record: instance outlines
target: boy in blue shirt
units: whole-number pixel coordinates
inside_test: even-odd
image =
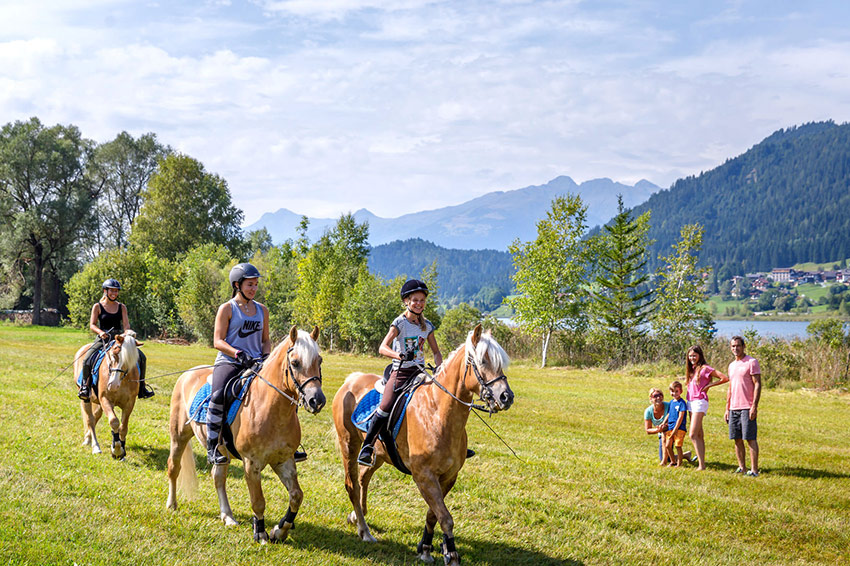
[[[667,455],[669,459],[669,466],[679,467],[683,461],[685,457],[690,458],[690,452],[683,454],[682,448],[684,439],[687,433],[687,403],[681,396],[683,389],[682,384],[678,381],[673,381],[669,388],[673,398],[669,403],[668,418],[668,427],[665,433],[666,437],[665,447]],[[674,457],[674,446],[678,454]]]

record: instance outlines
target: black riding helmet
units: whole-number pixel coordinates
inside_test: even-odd
[[[229,275],[229,278],[232,289],[232,296],[235,296],[237,290],[239,290],[244,279],[251,278],[258,278],[262,276],[256,267],[249,263],[239,263],[232,268]]]
[[[113,278],[109,278],[104,281],[102,285],[103,290],[111,288],[121,290],[121,285],[117,280]]]
[[[415,279],[411,279],[406,282],[403,285],[400,293],[402,301],[408,296],[415,292],[419,291],[424,292],[426,296],[430,293],[425,282]]]

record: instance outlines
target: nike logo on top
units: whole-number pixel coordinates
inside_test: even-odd
[[[241,338],[245,338],[261,330],[262,328],[262,321],[252,321],[248,320],[243,322],[242,328],[238,330],[237,334]]]

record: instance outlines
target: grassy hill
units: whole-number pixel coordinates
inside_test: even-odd
[[[848,396],[804,391],[765,391],[760,408],[761,478],[733,476],[734,458],[720,410],[723,391],[712,391],[712,408],[706,419],[708,471],[659,469],[656,462],[657,442],[643,432],[642,414],[649,386],[667,387],[680,368],[641,367],[615,373],[592,370],[538,369],[518,362],[507,373],[517,399],[511,411],[485,419],[520,454],[520,462],[473,416],[467,430],[478,455],[466,464],[447,502],[454,515],[458,548],[465,565],[674,565],[683,564],[836,565],[850,562],[850,481],[847,427],[836,425],[850,419]],[[414,549],[422,528],[426,508],[410,479],[391,469],[380,469],[372,484],[368,519],[379,542],[363,544],[345,521],[349,508],[331,425],[330,400],[349,371],[382,368],[382,360],[346,355],[325,355],[324,382],[329,407],[315,417],[303,413],[304,445],[311,458],[297,467],[305,498],[295,528],[286,544],[259,546],[251,541],[250,510],[241,464],[232,466],[228,492],[239,526],[227,529],[218,521],[215,493],[197,444],[194,453],[201,468],[199,496],[174,513],[165,511],[168,403],[175,376],[150,379],[158,396],[138,403],[130,423],[126,462],[113,461],[106,453],[95,457],[79,445],[82,433],[79,405],[68,373],[47,385],[88,336],[76,330],[0,325],[0,414],[4,457],[0,462],[0,562],[11,564],[103,564],[118,565],[203,564],[400,565],[417,563]],[[150,377],[211,362],[214,351],[201,347],[147,343]],[[286,513],[285,489],[267,469],[263,474],[268,523]],[[99,435],[108,438],[106,424],[100,423]]]

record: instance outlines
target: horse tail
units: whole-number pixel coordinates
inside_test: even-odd
[[[198,482],[197,478],[195,460],[192,448],[192,439],[190,439],[187,444],[181,457],[181,466],[180,473],[178,477],[178,489],[185,495],[187,499],[191,500],[196,498],[198,493]]]

